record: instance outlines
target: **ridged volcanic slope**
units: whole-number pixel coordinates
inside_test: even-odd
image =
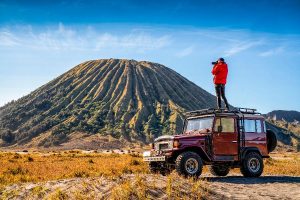
[[[67,139],[69,134],[74,131],[81,131],[89,133],[96,133],[107,134],[128,139],[136,139],[147,141],[161,134],[171,134],[180,130],[182,126],[182,115],[183,111],[211,107],[215,106],[215,97],[174,71],[160,64],[143,61],[139,62],[134,60],[116,59],[102,59],[84,62],[28,95],[16,101],[11,102],[0,109],[0,124],[2,139],[8,143],[13,144],[17,142],[21,144],[29,141],[42,133],[51,132],[49,136],[42,141],[39,145],[48,145],[57,144]]]

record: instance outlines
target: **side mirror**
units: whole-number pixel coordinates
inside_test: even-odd
[[[217,128],[218,132],[222,132],[223,128],[220,124]]]

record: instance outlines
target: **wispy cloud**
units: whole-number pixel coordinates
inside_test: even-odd
[[[194,49],[194,47],[192,46],[185,48],[180,51],[176,54],[178,58],[179,57],[181,58],[184,57],[185,57],[193,53]]]
[[[171,42],[170,36],[166,35],[155,37],[149,34],[142,32],[138,33],[131,33],[126,35],[120,36],[114,35],[110,33],[106,33],[98,35],[95,42],[96,42],[95,49],[98,50],[105,48],[132,48],[130,49],[135,48],[141,51],[151,50],[158,49],[168,46]]]
[[[13,34],[8,31],[4,31],[6,30],[0,32],[0,45],[3,46],[15,46],[19,45],[20,42],[18,38],[13,35],[15,34]]]
[[[55,28],[44,29],[44,31],[35,31],[30,27],[19,32],[19,30],[0,29],[0,46],[22,46],[27,48],[38,49],[61,50],[92,50],[97,51],[106,48],[124,48],[133,49],[139,52],[143,52],[149,50],[153,50],[163,48],[167,46],[171,43],[171,37],[168,35],[153,35],[150,33],[146,33],[142,31],[129,31],[123,34],[119,34],[96,30],[88,27],[82,30],[80,30],[73,28],[67,28],[61,23]]]
[[[246,50],[256,46],[262,45],[264,43],[261,39],[260,41],[254,41],[240,42],[238,43],[228,50],[227,49],[224,53],[224,55],[227,57],[231,56]]]
[[[284,48],[283,47],[279,47],[277,48],[271,49],[267,51],[265,51],[259,54],[259,56],[265,57],[279,54],[283,52],[284,50]]]

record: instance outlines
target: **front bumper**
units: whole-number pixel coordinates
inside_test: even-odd
[[[165,156],[151,156],[147,157],[143,157],[143,161],[148,162],[162,162],[166,161],[166,160]]]

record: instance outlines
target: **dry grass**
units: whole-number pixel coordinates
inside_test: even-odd
[[[33,153],[23,155],[16,153],[0,153],[0,186],[4,186],[10,184],[22,182],[33,182],[53,180],[76,177],[104,176],[113,178],[123,175],[121,174],[142,173],[148,172],[147,165],[143,162],[141,158],[135,155],[106,154],[94,153],[84,154],[79,151],[70,151],[66,152],[54,153],[49,154]]]
[[[123,155],[114,153],[110,154],[98,153],[83,153],[80,151],[66,151],[68,152],[50,153],[30,153],[26,154],[10,153],[4,152],[0,153],[0,190],[10,184],[25,182],[39,182],[78,177],[84,178],[101,176],[112,181],[116,184],[112,189],[109,195],[110,199],[146,199],[154,197],[157,195],[169,199],[205,199],[208,195],[208,185],[206,181],[202,179],[195,180],[179,177],[174,171],[171,175],[164,177],[158,175],[148,176],[149,171],[146,163],[143,162],[141,157],[127,154]],[[289,153],[291,154],[284,154],[272,155],[275,158],[265,159],[265,164],[264,175],[279,175],[300,176],[300,159],[299,154]],[[64,191],[57,189],[50,195],[51,199],[64,199],[69,198]],[[38,186],[31,190],[33,196],[42,197],[47,193],[44,187]],[[77,193],[75,199],[81,199],[85,194]],[[204,166],[203,173],[209,173],[208,167]],[[239,173],[239,169],[233,169],[232,173]],[[9,196],[15,196],[18,194],[1,194]]]
[[[270,154],[271,158],[265,159],[264,160],[264,171],[262,175],[277,175],[296,176],[300,176],[300,153],[284,153],[282,154]],[[240,173],[240,171],[238,168],[231,170],[231,172],[238,173]],[[204,167],[203,172],[204,173],[209,173],[208,167]]]
[[[208,195],[207,182],[203,180],[199,179],[186,179],[179,177],[176,173],[172,173],[166,177],[156,176],[150,178],[146,176],[142,175],[135,176],[133,179],[124,179],[124,181],[115,186],[110,194],[109,199],[117,200],[130,199],[156,199],[157,196],[163,199],[206,199]]]
[[[270,158],[265,160],[265,165],[264,174],[267,175],[283,175],[296,176],[300,176],[300,154],[298,153],[294,153],[296,154],[282,154],[277,156],[279,157]]]
[[[202,179],[187,179],[180,177],[174,171],[166,177],[158,175],[147,175],[148,171],[147,164],[143,162],[141,156],[125,154],[83,153],[80,151],[67,151],[69,152],[49,153],[30,153],[26,154],[10,153],[0,153],[0,198],[8,199],[17,197],[19,195],[24,195],[31,199],[40,199],[44,198],[51,199],[84,199],[88,198],[93,199],[105,198],[110,199],[154,199],[158,198],[167,199],[205,199],[210,196],[211,189],[207,181]],[[265,166],[264,175],[281,175],[300,176],[300,159],[299,154],[294,154],[274,154],[273,158],[265,159]],[[35,182],[34,186],[26,193],[24,188],[17,186],[10,190],[2,190],[9,185],[22,182]],[[65,179],[65,181],[58,183],[59,187],[51,188],[42,182],[59,179]],[[71,181],[71,185],[62,185],[73,177],[79,177],[84,179],[74,179],[77,181]],[[209,173],[207,165],[203,168],[203,173]],[[108,186],[102,195],[101,192],[103,186]],[[239,173],[239,169],[233,169],[233,173]],[[70,187],[75,187],[70,191],[65,189]],[[98,176],[102,178],[94,178]]]

